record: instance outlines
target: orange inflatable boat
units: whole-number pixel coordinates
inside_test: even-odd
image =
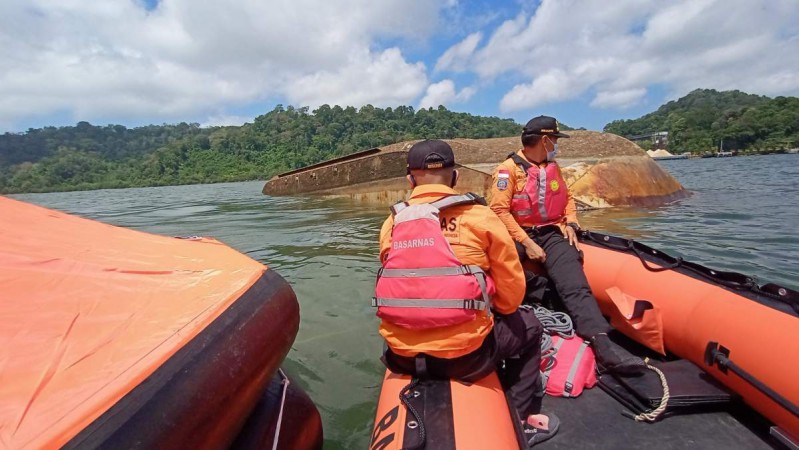
[[[752,278],[737,273],[721,272],[675,258],[634,241],[585,231],[580,236],[585,258],[584,269],[602,310],[622,336],[614,333],[615,340],[637,354],[663,355],[658,361],[694,363],[696,382],[706,385],[704,370],[745,401],[745,406],[736,401],[721,406],[675,413],[664,420],[645,425],[630,419],[616,400],[601,389],[587,389],[579,398],[545,397],[544,412],[555,412],[561,420],[560,432],[540,448],[582,448],[605,449],[628,448],[774,448],[779,441],[791,448],[799,448],[799,420],[797,406],[799,397],[799,292],[772,284],[758,285]],[[371,450],[408,448],[441,449],[509,449],[526,448],[519,439],[516,422],[494,374],[469,387],[454,381],[425,381],[407,388],[411,378],[386,372],[369,447]]]
[[[512,420],[517,414],[511,410],[496,374],[492,374],[470,385],[450,380],[425,380],[412,384],[409,376],[400,375],[387,371],[384,378],[373,431],[369,446],[369,450],[383,450],[419,448],[432,449],[509,449],[520,448],[520,430],[513,425],[520,420]]]
[[[0,440],[3,448],[222,448],[234,442],[258,402],[268,398],[268,389],[299,328],[298,303],[289,285],[277,273],[211,238],[176,239],[124,229],[0,197],[0,380]],[[319,422],[315,407],[299,424]],[[308,442],[321,441],[321,427],[309,426],[308,432],[318,434]]]
[[[584,232],[581,237],[585,260],[584,269],[603,313],[611,318],[612,325],[626,335],[660,353],[669,352],[695,363],[742,397],[746,403],[795,439],[799,437],[799,315],[799,292],[772,284],[758,285],[753,278],[736,273],[717,271],[670,256],[637,242],[592,232]]]

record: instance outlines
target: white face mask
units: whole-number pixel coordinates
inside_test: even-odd
[[[553,161],[556,156],[558,153],[558,144],[555,142],[553,142],[553,147],[552,151],[548,151],[547,154],[547,161]],[[551,139],[550,142],[552,142]]]

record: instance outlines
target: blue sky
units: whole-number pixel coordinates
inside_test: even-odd
[[[541,1],[431,0],[236,0],[105,0],[101,2],[74,0],[6,0],[0,3],[0,132],[19,132],[38,127],[73,125],[81,119],[99,125],[114,123],[130,127],[186,121],[209,125],[239,125],[282,104],[313,109],[321,105],[392,107],[405,104],[417,108],[443,105],[454,111],[513,119],[521,124],[539,114],[553,115],[566,125],[598,130],[612,120],[639,117],[697,88],[732,89],[769,96],[799,94],[799,0],[545,0]]]

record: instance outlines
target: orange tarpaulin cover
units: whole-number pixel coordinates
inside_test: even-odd
[[[117,227],[0,197],[0,448],[37,448],[61,446],[124,396],[214,320],[263,274],[265,266],[212,239],[185,240],[148,234]]]

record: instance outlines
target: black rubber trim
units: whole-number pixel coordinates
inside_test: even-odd
[[[123,448],[127,449],[216,448],[227,447],[239,432],[253,407],[290,348],[299,327],[299,307],[294,293],[287,282],[276,272],[268,270],[250,288],[213,322],[140,384],[66,444],[63,448]]]
[[[410,393],[412,397],[408,400],[422,416],[426,430],[426,436],[425,449],[448,450],[455,450],[454,414],[452,408],[452,401],[451,382],[447,380],[439,380],[427,379],[421,381]],[[415,420],[411,414],[406,414],[406,418],[402,449],[414,448],[419,445],[417,429],[408,427],[408,423]],[[414,397],[414,391],[420,394]]]
[[[676,258],[639,242],[601,233],[584,230],[577,234],[581,243],[630,254],[636,256],[647,270],[657,272],[667,270],[672,270],[695,279],[707,282],[784,313],[799,317],[799,292],[774,284],[758,285],[755,278],[735,272],[728,272],[715,270],[696,263],[685,261],[680,258]],[[662,267],[654,267],[650,264],[656,264]]]

